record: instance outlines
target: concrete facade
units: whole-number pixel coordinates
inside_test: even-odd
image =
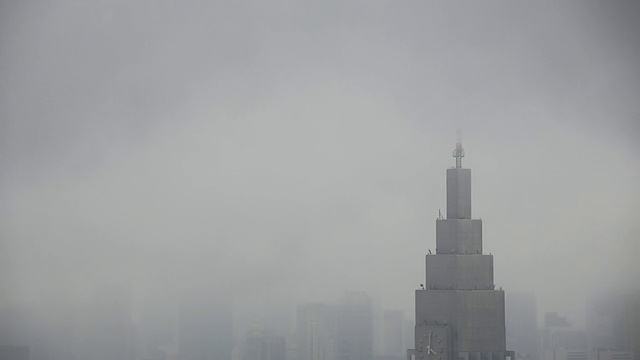
[[[506,351],[506,342],[504,322],[504,292],[492,290],[417,290],[416,295],[416,324],[446,324],[450,327],[453,338],[453,351],[477,351],[481,352]]]
[[[482,254],[482,220],[468,219],[438,219],[436,222],[436,252],[439,254]]]
[[[468,290],[488,290],[493,288],[493,255],[481,255],[475,256],[451,254],[445,255],[426,255],[426,289],[445,290],[461,289]]]
[[[458,168],[447,169],[447,219],[471,219],[471,173],[470,169]]]
[[[459,142],[453,155],[457,158],[456,168],[447,169],[447,218],[436,220],[436,254],[425,255],[426,281],[423,289],[416,291],[415,298],[416,308],[415,317],[415,348],[407,353],[417,360],[496,360],[515,359],[515,353],[506,350],[505,317],[505,293],[501,290],[495,290],[493,267],[493,256],[482,254],[482,221],[478,219],[471,219],[471,171],[461,167],[461,158],[465,152]]]

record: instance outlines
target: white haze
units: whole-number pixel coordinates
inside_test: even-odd
[[[274,309],[287,309],[298,300],[332,300],[346,290],[366,290],[383,305],[413,311],[413,292],[424,279],[424,254],[435,247],[435,221],[439,209],[445,210],[445,169],[452,165],[456,128],[463,129],[464,164],[473,170],[473,216],[483,218],[485,252],[495,255],[496,284],[506,290],[530,290],[536,293],[539,311],[557,311],[580,323],[588,294],[604,289],[638,288],[640,188],[640,59],[639,6],[631,2],[437,2],[428,1],[228,2],[4,1],[0,8],[0,121],[2,128],[0,214],[0,304],[46,301],[52,294],[78,299],[100,282],[126,283],[141,295],[150,290],[214,286],[230,292],[252,317],[264,318]]]

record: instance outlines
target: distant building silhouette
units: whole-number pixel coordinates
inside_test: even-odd
[[[506,338],[507,348],[512,349],[516,354],[516,358],[523,359],[539,360],[539,333],[537,323],[537,315],[535,295],[531,292],[516,292],[512,291],[505,294],[505,316]]]
[[[381,322],[381,345],[382,355],[389,356],[404,356],[405,352],[404,343],[403,339],[405,334],[403,330],[404,326],[404,316],[402,310],[392,310],[388,309],[383,311]]]
[[[336,323],[337,327],[337,360],[371,360],[373,356],[373,316],[372,301],[369,295],[364,292],[347,292],[340,300],[337,308],[338,314]]]
[[[132,303],[132,296],[130,287],[119,284],[101,284],[95,288],[88,316],[90,321],[87,325],[88,337],[86,344],[89,345],[78,358],[89,360],[100,360],[104,359],[117,360],[134,360],[134,329],[131,312]]]
[[[173,294],[161,293],[146,294],[149,299],[145,302],[145,306],[139,310],[139,320],[137,325],[135,338],[136,342],[136,359],[147,360],[170,360],[177,359],[178,336],[178,299]]]
[[[588,342],[588,347],[590,351],[600,350],[625,351],[631,353],[635,360],[640,360],[640,293],[626,294],[614,293],[606,292],[588,299],[587,304],[586,319]]]
[[[297,360],[370,360],[373,356],[373,314],[371,297],[363,292],[349,292],[340,298],[337,305],[318,303],[312,303],[300,304],[297,309],[296,318]]]
[[[219,295],[209,291],[200,291],[187,294],[181,301],[178,317],[178,359],[183,360],[231,360],[234,346],[233,337],[232,312],[231,300],[224,295]]]
[[[336,322],[337,310],[335,305],[331,305],[320,303],[306,303],[298,305],[296,315],[296,342],[297,360],[337,360],[337,327]]]
[[[24,348],[29,349],[29,345],[33,343],[34,331],[36,320],[33,315],[33,311],[30,307],[13,305],[0,307],[0,346],[2,346],[6,354],[12,354],[15,352],[25,352]]]
[[[286,348],[285,337],[276,335],[274,331],[270,331],[265,329],[254,329],[247,334],[243,343],[241,360],[286,360]]]

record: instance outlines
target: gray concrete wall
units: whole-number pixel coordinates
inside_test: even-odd
[[[452,324],[452,320],[457,309],[457,298],[456,291],[434,290],[416,290],[416,324],[436,323],[434,322],[443,323],[447,322]]]
[[[462,168],[451,168],[447,170],[447,219],[471,219],[471,170]]]
[[[436,220],[436,253],[441,254],[482,254],[482,220],[462,219],[452,219],[440,220]]]
[[[426,255],[426,286],[428,290],[434,288],[439,289],[491,289],[494,280],[493,275],[493,255]]]
[[[454,341],[453,348],[454,353],[462,351],[479,351],[484,352],[506,351],[505,336],[504,303],[504,292],[496,290],[416,290],[416,324],[441,323],[446,322],[451,328]]]

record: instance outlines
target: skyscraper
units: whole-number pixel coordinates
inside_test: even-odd
[[[339,300],[337,305],[332,304],[314,303],[300,304],[297,309],[296,317],[297,355],[297,360],[370,360],[373,356],[373,323],[372,302],[370,296],[363,291],[346,292]]]
[[[336,306],[319,303],[307,303],[298,305],[296,316],[297,360],[337,360],[336,310]]]
[[[385,309],[382,314],[381,345],[382,355],[391,356],[401,356],[404,354],[403,345],[403,336],[404,318],[402,310],[397,310]]]
[[[257,328],[248,332],[244,341],[242,351],[242,360],[286,360],[286,344],[285,337],[276,335],[276,333],[265,328],[261,329]]]
[[[514,350],[518,359],[539,360],[538,352],[539,348],[539,333],[537,323],[537,312],[535,295],[531,292],[515,291],[509,291],[506,295],[505,313],[506,333],[506,343],[508,348]]]
[[[482,254],[482,220],[471,218],[471,169],[462,168],[462,158],[465,153],[459,140],[452,155],[456,158],[456,166],[447,170],[447,201],[446,220],[441,214],[436,222],[436,254],[426,254],[426,281],[422,289],[416,291],[415,356],[417,360],[456,360],[460,359],[487,360],[514,359],[514,353],[506,350],[505,325],[505,299],[503,290],[494,290],[493,267],[493,256]]]
[[[589,359],[589,353],[587,349],[587,337],[584,331],[572,327],[568,319],[559,315],[554,312],[546,312],[544,319],[544,325],[541,332],[541,348],[542,360],[585,360]]]
[[[603,291],[596,296],[591,297],[587,302],[586,323],[587,326],[588,346],[591,351],[599,349],[622,350],[632,352],[635,360],[640,360],[640,292],[632,293],[615,293]]]
[[[180,305],[178,324],[178,355],[180,360],[231,360],[234,346],[233,341],[232,301],[227,295],[218,293],[210,289],[197,290],[185,296]]]
[[[337,360],[370,360],[373,356],[373,325],[372,302],[370,297],[367,293],[360,291],[348,292],[340,298],[337,310],[336,327],[337,325]]]

